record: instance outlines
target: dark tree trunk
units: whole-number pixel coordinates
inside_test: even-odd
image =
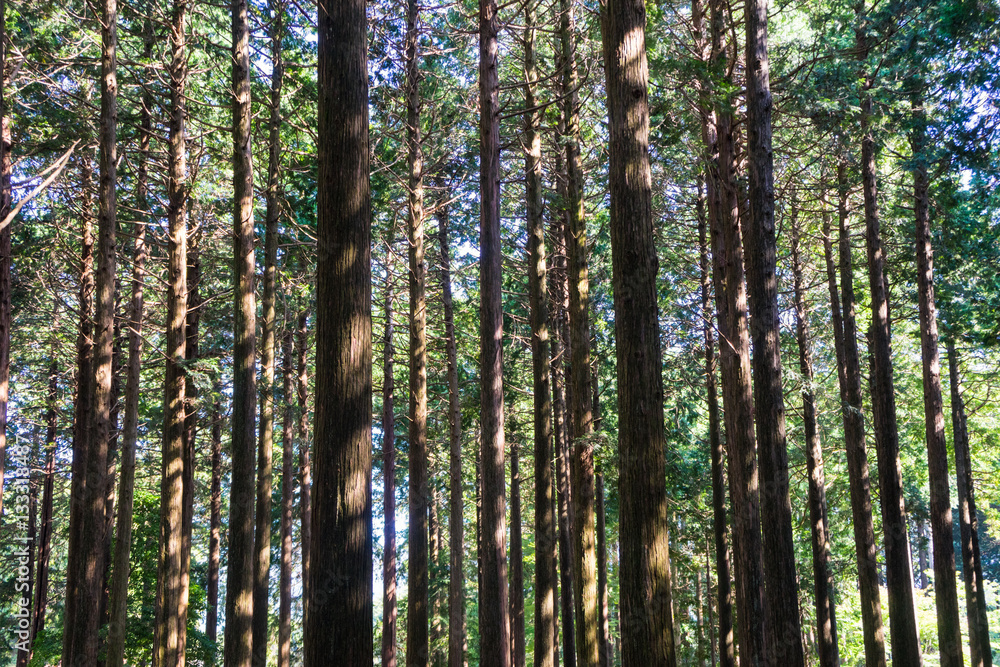
[[[767,655],[772,664],[782,663],[789,667],[800,667],[806,664],[801,635],[789,485],[785,416],[781,378],[780,331],[776,261],[777,249],[775,232],[772,136],[772,98],[770,90],[767,33],[768,0],[749,0],[746,7],[747,143],[747,163],[749,215],[743,227],[750,319],[755,419],[760,470],[761,520],[767,528],[763,532]]]
[[[221,541],[220,537],[221,527],[222,430],[222,416],[220,399],[221,387],[217,386],[213,392],[216,397],[213,405],[211,439],[211,477],[210,500],[210,529],[207,586],[207,603],[206,636],[214,645],[217,640],[218,603]]]
[[[292,534],[294,491],[293,481],[294,471],[294,418],[291,397],[294,371],[292,355],[292,331],[288,329],[286,320],[286,328],[282,336],[282,397],[283,403],[282,426],[282,473],[280,529],[281,545],[279,588],[278,667],[291,667],[291,635],[292,577],[293,545]]]
[[[511,516],[510,539],[510,568],[509,593],[510,603],[512,667],[524,667],[526,662],[526,651],[524,605],[524,576],[523,543],[521,520],[521,503],[519,459],[519,447],[516,442],[511,445],[511,485],[510,508]]]
[[[850,240],[847,225],[848,212],[847,205],[848,191],[846,161],[841,157],[837,165],[839,246],[842,301],[837,293],[837,266],[834,261],[829,215],[824,218],[824,247],[831,303],[831,309],[849,479],[853,530],[857,563],[866,667],[886,667],[886,656],[876,556],[877,552],[872,514],[871,487],[862,413],[860,364],[858,350]]]
[[[735,643],[733,621],[733,597],[729,555],[729,533],[726,514],[725,446],[721,439],[718,395],[716,381],[716,362],[714,344],[713,314],[711,308],[711,274],[708,244],[708,220],[705,214],[704,200],[699,196],[698,205],[701,281],[701,297],[706,375],[706,390],[709,421],[709,442],[712,480],[713,528],[718,584],[718,608],[720,647],[719,655],[721,667],[735,667]],[[706,180],[709,196],[708,216],[717,215],[717,206],[711,205],[716,186],[711,178]],[[713,641],[712,664],[716,664]]]
[[[656,283],[658,266],[653,235],[651,172],[648,151],[649,120],[648,71],[645,41],[645,5],[635,0],[608,0],[601,17],[608,105],[610,214],[618,384],[621,565],[620,569],[623,664],[676,666],[669,553],[663,400]]]
[[[373,665],[371,430],[372,389],[371,308],[371,214],[369,167],[367,45],[365,3],[361,0],[319,5],[318,21],[319,159],[318,230],[315,445],[315,505],[312,509],[311,573],[306,590],[308,595],[305,632],[305,667],[324,667],[334,655],[343,665]]]
[[[525,78],[524,106],[527,111],[524,119],[526,209],[527,244],[532,363],[535,511],[535,566],[534,667],[555,667],[557,654],[556,610],[556,550],[557,538],[554,517],[553,451],[552,440],[552,407],[550,385],[548,310],[548,291],[542,192],[543,188],[540,126],[542,111],[538,109],[535,95],[538,79],[535,50],[537,6],[534,0],[525,3],[524,56]]]
[[[480,565],[482,572],[479,609],[482,667],[510,667],[511,661],[505,532],[505,450],[502,347],[502,252],[500,230],[500,150],[499,133],[498,10],[496,0],[479,0],[480,67],[479,71],[480,117],[480,288],[482,515]]]
[[[870,338],[872,365],[870,377],[874,425],[878,463],[890,620],[891,644],[894,664],[919,667],[922,663],[912,590],[913,584],[908,542],[895,401],[895,392],[891,359],[890,325],[884,269],[885,257],[880,235],[880,225],[877,205],[875,141],[872,126],[872,102],[870,90],[874,82],[863,63],[869,53],[865,27],[859,26],[856,33],[856,49],[861,64],[863,87],[861,91],[861,163],[866,229],[866,240],[872,315]],[[856,6],[859,21],[864,21],[864,2]]]
[[[608,578],[605,503],[603,475],[598,474],[596,478],[596,508],[598,586],[600,632],[599,641],[600,648],[599,661],[600,667],[612,667],[612,647],[609,623]]]
[[[396,667],[396,640],[397,608],[396,538],[395,516],[396,510],[395,470],[396,466],[395,449],[394,392],[394,366],[392,286],[391,264],[387,269],[387,278],[385,290],[385,332],[383,340],[383,395],[382,430],[384,540],[383,559],[383,606],[381,659],[383,667]],[[390,250],[390,263],[393,256]]]
[[[929,503],[933,550],[934,583],[941,667],[961,667],[964,663],[958,601],[948,467],[938,340],[937,314],[933,276],[933,251],[931,243],[929,201],[929,180],[927,160],[926,114],[923,97],[924,82],[920,80],[911,96],[913,126],[910,139],[914,162],[913,176],[917,278],[923,385],[925,433],[928,461]]]
[[[710,153],[710,172],[715,188],[709,203],[715,202],[717,214],[710,216],[715,296],[720,337],[729,342],[719,347],[724,419],[728,453],[729,486],[733,518],[733,549],[735,560],[736,603],[740,624],[739,641],[741,664],[753,667],[765,664],[763,578],[760,507],[755,436],[753,426],[754,407],[751,386],[747,303],[736,177],[736,158],[733,140],[733,114],[727,100],[719,99],[715,101],[716,127],[715,150]],[[727,66],[729,47],[723,43],[729,22],[725,2],[711,0],[712,70],[723,76]]]
[[[450,257],[448,234],[448,209],[445,204],[438,207],[439,232],[441,251],[441,276],[448,372],[449,400],[448,416],[449,422],[449,483],[450,505],[449,528],[450,552],[448,607],[449,628],[448,635],[448,667],[463,667],[465,660],[465,609],[464,586],[464,505],[462,479],[461,422],[461,411],[458,378],[457,351],[451,282]]]
[[[296,330],[296,356],[297,378],[296,388],[298,412],[297,438],[299,443],[300,523],[302,585],[303,627],[305,626],[308,612],[308,596],[310,577],[312,518],[311,442],[308,436],[308,428],[309,414],[307,402],[308,398],[307,332],[308,310],[303,308],[299,313]]]
[[[802,381],[803,417],[805,435],[811,534],[812,540],[812,558],[819,660],[821,667],[840,667],[835,609],[833,597],[833,576],[830,564],[830,547],[823,456],[817,422],[811,344],[805,293],[802,258],[800,252],[800,235],[797,210],[793,210],[791,237],[796,320],[796,335]]]
[[[265,667],[267,659],[268,631],[270,610],[269,595],[271,556],[271,512],[273,481],[274,390],[276,357],[276,292],[278,237],[278,225],[280,213],[281,170],[281,102],[284,68],[281,43],[284,30],[284,7],[280,0],[270,2],[273,17],[270,27],[272,72],[271,77],[267,183],[266,188],[265,236],[261,330],[261,383],[259,388],[260,416],[257,459],[252,635],[253,654],[251,663],[256,667]]]
[[[407,0],[406,71],[408,173],[409,337],[409,531],[408,594],[406,664],[426,667],[429,657],[428,475],[427,426],[427,348],[426,325],[426,267],[424,255],[423,164],[421,145],[418,52],[419,14],[417,0]]]
[[[991,667],[993,663],[988,619],[983,584],[982,563],[978,532],[978,523],[971,470],[971,459],[965,409],[959,372],[959,358],[953,341],[949,338],[947,342],[949,367],[952,419],[956,460],[956,469],[961,542],[966,595],[966,606],[969,630],[971,667]]]
[[[251,103],[249,57],[248,0],[232,0],[232,100],[234,208],[233,212],[234,308],[232,440],[231,444],[232,482],[230,493],[224,646],[226,667],[248,667],[252,660],[252,632],[254,573],[255,424],[256,386],[256,308],[254,286],[255,260],[254,256],[253,175],[251,152]]]
[[[168,221],[167,357],[166,364],[164,431],[162,446],[161,480],[160,545],[153,664],[157,667],[179,667],[184,664],[184,647],[186,631],[187,590],[183,581],[183,536],[185,481],[185,386],[186,322],[188,306],[187,254],[188,234],[186,215],[187,172],[186,165],[186,80],[187,76],[186,25],[187,4],[185,0],[175,0],[171,33],[171,107],[169,137]]]

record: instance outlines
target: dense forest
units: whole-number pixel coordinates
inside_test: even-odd
[[[999,0],[445,0],[230,0],[0,0],[0,663],[13,666],[440,667],[806,667],[987,667],[1000,660],[1000,8]]]

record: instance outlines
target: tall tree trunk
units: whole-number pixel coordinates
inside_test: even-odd
[[[600,634],[599,638],[600,650],[600,667],[612,667],[612,648],[609,623],[608,588],[608,567],[606,533],[605,501],[603,475],[598,474],[596,478],[596,494],[597,514],[596,518],[597,538],[597,558]]]
[[[800,244],[800,233],[797,210],[793,210],[791,224],[792,256],[796,319],[796,334],[800,371],[802,378],[803,418],[805,435],[811,534],[814,589],[819,656],[821,667],[840,667],[835,608],[833,598],[833,575],[830,566],[830,548],[823,457],[816,415],[812,355]]]
[[[708,633],[709,646],[711,662],[711,667],[717,667],[717,649],[712,599],[711,563],[710,548],[710,543],[706,540],[705,562],[706,580],[706,600]]]
[[[396,507],[395,470],[396,466],[395,449],[394,392],[394,355],[393,336],[392,277],[391,264],[387,270],[385,293],[385,332],[383,340],[383,395],[382,430],[384,540],[383,559],[383,606],[381,660],[383,667],[396,667],[397,584],[396,563],[396,534],[395,519]],[[394,256],[390,250],[389,262]]]
[[[444,655],[440,648],[443,638],[442,616],[443,612],[442,599],[440,593],[440,576],[441,534],[440,508],[438,491],[433,482],[433,470],[429,482],[430,491],[428,502],[429,560],[429,663],[435,667],[444,667]]]
[[[287,326],[287,318],[282,338],[282,398],[283,402],[282,425],[282,495],[280,525],[281,546],[279,588],[278,667],[290,667],[291,663],[292,595],[292,573],[293,547],[292,532],[294,493],[293,479],[294,473],[294,440],[293,435],[294,421],[291,397],[294,371],[292,355],[292,332]]]
[[[648,150],[649,120],[648,91],[648,67],[645,42],[645,4],[633,0],[610,0],[603,6],[602,27],[608,108],[611,236],[618,383],[620,536],[622,561],[620,570],[623,664],[676,666],[669,550],[662,378],[656,288],[658,264],[653,235],[651,171]]]
[[[785,414],[781,378],[780,331],[776,261],[777,249],[775,232],[772,133],[772,98],[770,90],[767,23],[768,0],[748,0],[746,8],[746,49],[747,165],[749,214],[743,227],[750,320],[755,418],[760,470],[761,518],[767,529],[763,531],[766,625],[769,661],[773,664],[780,662],[792,667],[804,667],[805,657],[802,645],[789,486]]]
[[[982,565],[978,533],[978,524],[971,471],[971,460],[964,402],[961,392],[961,382],[959,372],[959,358],[953,340],[949,337],[947,344],[949,367],[952,419],[956,459],[956,469],[961,542],[966,595],[966,605],[970,642],[971,667],[991,667],[993,663],[989,628],[983,584]]]
[[[927,547],[927,529],[925,520],[921,520],[916,522],[917,553],[917,559],[918,571],[916,575],[917,587],[924,591],[929,587],[929,581],[926,570],[930,567],[929,562],[929,555]]]
[[[206,635],[214,645],[217,641],[218,603],[221,539],[220,535],[221,529],[222,429],[222,416],[220,396],[221,387],[216,386],[214,390],[215,400],[213,405],[211,439],[211,476],[210,499],[210,529],[207,586],[207,602]]]
[[[841,156],[837,166],[838,192],[838,227],[842,301],[837,290],[837,267],[834,261],[832,236],[829,216],[824,216],[824,248],[831,303],[831,309],[849,479],[853,529],[856,555],[866,667],[886,667],[886,656],[878,573],[868,460],[865,442],[864,417],[862,409],[860,364],[858,351],[851,249],[848,228],[848,189],[846,160]]]
[[[712,481],[713,531],[718,582],[718,608],[720,647],[719,655],[721,667],[735,667],[735,643],[733,621],[733,597],[729,555],[729,533],[726,514],[725,446],[721,439],[718,395],[716,381],[716,362],[714,344],[713,314],[711,308],[711,274],[708,241],[708,225],[703,197],[698,197],[698,208],[701,282],[701,297],[706,375],[706,393],[709,421],[709,443]],[[713,201],[716,185],[711,176],[706,181],[709,201]],[[709,206],[708,215],[713,216],[717,213],[717,206]],[[715,663],[715,650],[713,641],[713,667]]]
[[[7,414],[9,390],[10,341],[11,325],[11,270],[12,264],[11,225],[7,224],[0,231],[0,489],[3,489],[6,446]],[[6,30],[5,26],[6,8],[6,0],[0,0],[0,220],[5,219],[11,210],[12,200],[12,138],[6,91]],[[0,516],[3,509],[2,493],[0,495]]]
[[[253,175],[251,151],[251,109],[248,7],[247,0],[232,0],[232,103],[234,208],[233,212],[234,310],[232,440],[231,444],[232,478],[230,502],[224,646],[226,667],[248,667],[252,660],[252,632],[254,573],[255,424],[256,384],[256,309],[254,287],[255,260],[254,256]]]
[[[276,359],[275,342],[276,316],[275,299],[278,241],[278,224],[280,212],[281,100],[284,68],[282,54],[284,5],[278,0],[270,4],[274,15],[270,27],[272,72],[271,77],[269,133],[268,143],[269,151],[265,222],[265,265],[263,275],[261,367],[262,373],[261,384],[259,388],[260,416],[257,460],[252,637],[253,649],[252,664],[256,667],[264,667],[267,661],[271,551],[271,501],[273,481],[274,385]]]
[[[574,508],[573,537],[574,581],[576,624],[576,646],[580,667],[596,667],[599,662],[599,630],[595,528],[593,443],[587,438],[593,431],[589,322],[589,287],[583,177],[580,150],[580,135],[578,79],[576,63],[575,26],[572,0],[560,0],[560,36],[561,40],[563,113],[566,151],[568,225],[566,231],[566,242],[568,263],[570,351],[569,385],[570,409],[573,425],[571,472]]]
[[[512,667],[525,667],[526,661],[525,621],[524,616],[524,569],[521,506],[519,446],[515,441],[511,447],[511,484],[510,509],[511,515],[510,538],[510,566],[509,593],[510,603]]]
[[[463,667],[465,662],[464,650],[465,642],[464,553],[464,505],[462,479],[461,422],[461,410],[458,380],[457,351],[451,282],[450,255],[448,233],[448,207],[440,204],[437,210],[441,251],[441,271],[442,297],[444,312],[449,395],[449,481],[450,507],[449,526],[450,554],[448,606],[449,629],[448,644],[448,667]],[[447,192],[442,195],[447,201]]]
[[[348,0],[319,6],[318,20],[319,162],[316,367],[315,454],[315,505],[312,512],[311,570],[320,578],[308,581],[305,635],[305,667],[323,667],[336,655],[341,663],[362,667],[373,664],[371,433],[372,386],[371,309],[371,209],[369,179],[368,95],[366,17],[364,0]]]
[[[58,397],[58,366],[56,360],[56,340],[54,337],[49,370],[46,418],[46,451],[42,500],[40,521],[38,535],[38,550],[37,581],[35,589],[31,636],[32,646],[34,639],[43,631],[48,602],[48,591],[49,571],[52,543],[53,517],[53,501],[55,466],[57,420],[56,404]],[[31,656],[30,651],[28,657],[30,663]]]
[[[311,443],[308,432],[309,413],[307,404],[308,396],[307,338],[308,308],[303,308],[299,313],[296,329],[296,355],[297,381],[296,385],[298,416],[297,438],[299,443],[300,522],[302,584],[303,628],[306,624],[308,609],[308,596],[310,577],[312,514]]]
[[[148,257],[146,242],[146,221],[149,214],[148,189],[148,171],[149,149],[152,132],[151,108],[154,102],[150,93],[144,91],[140,113],[139,162],[137,172],[136,205],[140,217],[133,225],[134,240],[131,301],[128,328],[128,354],[120,463],[119,467],[118,520],[116,526],[114,558],[109,606],[110,623],[107,642],[106,667],[122,667],[124,663],[127,611],[128,586],[133,525],[135,462],[138,430],[142,353],[142,327],[144,316],[145,263]],[[152,58],[153,38],[152,21],[146,20],[143,27],[143,61],[148,64]]]
[[[406,665],[427,666],[429,658],[428,488],[427,417],[427,348],[426,325],[426,266],[424,258],[423,163],[421,144],[418,51],[419,10],[417,0],[407,0],[406,69],[408,176],[409,334],[409,539],[407,632]]]
[[[169,138],[168,218],[169,222],[168,254],[167,327],[164,433],[162,444],[160,535],[160,547],[157,586],[157,616],[154,637],[153,663],[155,667],[183,667],[186,626],[187,591],[183,581],[183,525],[185,482],[185,384],[186,324],[188,300],[188,280],[186,202],[187,186],[185,117],[187,65],[186,42],[186,0],[175,0],[171,33],[171,108]]]
[[[482,498],[481,557],[482,579],[479,610],[482,667],[507,667],[511,666],[510,631],[507,582],[507,558],[505,540],[505,450],[502,347],[502,250],[501,246],[498,37],[499,23],[497,0],[479,0],[480,184],[480,298]]]
[[[550,385],[548,310],[548,291],[542,192],[542,164],[540,128],[542,112],[537,106],[535,94],[538,80],[535,50],[537,4],[532,0],[525,3],[524,57],[525,78],[524,105],[527,112],[524,119],[526,214],[529,294],[529,314],[531,329],[533,412],[535,570],[534,667],[555,667],[557,654],[556,610],[556,528],[554,520],[553,450],[552,441],[552,407]]]
[[[958,601],[952,519],[939,352],[937,317],[933,276],[933,252],[931,241],[928,189],[930,184],[927,161],[926,112],[924,108],[924,81],[918,81],[911,98],[913,122],[910,139],[914,162],[913,177],[917,278],[923,385],[925,433],[928,461],[929,505],[933,547],[934,585],[938,630],[938,641],[942,667],[961,667],[964,663]]]
[[[874,82],[866,70],[865,60],[868,54],[868,43],[864,25],[856,30],[856,49],[861,65],[861,115],[862,151],[861,160],[872,319],[870,331],[872,365],[870,377],[874,425],[878,462],[890,621],[891,645],[894,664],[918,667],[922,664],[912,589],[913,583],[906,524],[906,513],[903,493],[890,340],[890,325],[884,268],[885,256],[881,241],[877,203],[875,141],[872,126],[872,109],[871,88]],[[863,0],[856,5],[859,21],[865,21]]]
[[[765,623],[760,505],[755,436],[753,426],[754,407],[751,385],[747,302],[736,176],[736,160],[733,132],[733,114],[727,100],[717,99],[714,104],[717,123],[715,150],[711,152],[710,165],[716,192],[709,200],[710,209],[714,202],[717,213],[710,216],[715,296],[720,337],[728,343],[719,347],[724,420],[728,453],[729,486],[733,518],[733,551],[735,558],[736,603],[740,624],[739,640],[741,664],[753,666],[766,664],[764,635]],[[727,5],[719,0],[711,0],[712,70],[723,77],[727,66],[729,46],[723,43],[728,24]]]

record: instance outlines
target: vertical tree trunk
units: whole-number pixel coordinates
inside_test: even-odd
[[[188,298],[188,281],[186,202],[187,185],[185,120],[187,63],[185,22],[188,7],[185,0],[174,0],[171,34],[171,107],[169,137],[168,221],[167,359],[166,364],[164,429],[161,471],[160,551],[157,584],[157,616],[154,637],[153,665],[157,667],[179,667],[183,665],[186,624],[187,591],[183,584],[183,524],[185,449],[185,374],[183,365],[186,351],[186,325]]]
[[[9,391],[10,332],[11,318],[11,268],[12,264],[11,225],[7,224],[0,232],[0,489],[3,489],[5,462],[7,418],[7,410]],[[6,0],[0,0],[0,220],[5,219],[11,210],[12,200],[12,138],[7,106],[6,85],[6,31],[5,27],[6,7]],[[3,509],[2,493],[0,495],[0,516]]]
[[[54,337],[49,370],[46,418],[46,454],[40,522],[38,536],[38,551],[37,580],[35,590],[31,636],[32,641],[43,631],[48,600],[49,563],[51,555],[53,520],[53,501],[55,466],[57,418],[56,405],[58,394],[58,366],[56,360],[56,341]]]
[[[421,145],[418,52],[419,8],[416,0],[407,0],[406,64],[407,142],[408,153],[409,325],[409,539],[407,633],[406,664],[427,667],[429,656],[428,489],[427,414],[427,349],[426,326],[426,267],[424,256],[423,163]]]
[[[211,477],[210,500],[210,529],[207,586],[207,603],[206,636],[214,645],[217,640],[218,603],[221,538],[221,511],[222,447],[222,416],[220,400],[221,387],[216,386],[213,392],[216,398],[213,405],[211,439]]]
[[[886,656],[878,573],[868,460],[865,442],[864,419],[862,410],[860,364],[858,350],[851,250],[848,229],[848,192],[846,159],[840,157],[837,168],[838,190],[838,227],[842,302],[837,291],[837,268],[834,261],[829,216],[824,217],[824,246],[831,303],[831,309],[849,479],[853,530],[857,563],[866,667],[886,667]]]
[[[384,539],[383,560],[383,606],[381,660],[383,667],[396,667],[397,586],[396,561],[396,536],[395,519],[396,507],[395,470],[396,466],[395,449],[394,392],[394,365],[392,287],[391,264],[387,271],[385,294],[385,332],[383,340],[383,395],[382,430]],[[389,255],[390,263],[393,255],[390,250]]]
[[[562,67],[563,117],[566,131],[567,207],[568,226],[565,231],[568,263],[570,351],[571,359],[569,370],[570,408],[573,425],[571,472],[574,508],[573,537],[574,581],[576,624],[576,646],[580,667],[596,667],[599,661],[599,632],[595,530],[593,444],[587,438],[593,431],[593,412],[591,382],[589,321],[589,288],[583,178],[580,151],[579,101],[573,0],[560,0],[560,30]]]
[[[442,621],[443,608],[440,587],[441,524],[440,517],[440,508],[438,491],[433,482],[433,471],[430,470],[428,506],[429,560],[429,664],[435,667],[444,667],[444,655],[440,648],[444,635]]]
[[[739,640],[741,663],[752,667],[765,664],[763,576],[760,505],[755,436],[753,426],[754,407],[751,385],[747,303],[736,177],[736,159],[733,141],[733,114],[725,99],[715,100],[717,124],[715,150],[711,154],[712,176],[716,173],[715,194],[709,201],[710,207],[714,201],[718,213],[710,216],[715,296],[720,337],[728,343],[719,347],[724,419],[728,453],[729,485],[733,518],[733,549],[735,560],[736,603],[740,624]],[[725,2],[711,0],[712,69],[717,75],[725,76],[729,48],[723,41],[728,25]]]
[[[770,93],[767,24],[768,0],[749,0],[746,7],[747,143],[747,163],[749,215],[743,228],[752,345],[754,352],[752,358],[755,419],[760,469],[761,519],[767,530],[763,530],[766,624],[769,660],[775,664],[780,662],[790,667],[801,667],[806,663],[802,646],[789,487],[785,413],[781,380],[780,327],[777,299],[777,286],[772,139],[772,97]]]
[[[371,211],[369,176],[368,94],[366,17],[364,0],[349,0],[319,5],[318,22],[319,103],[318,118],[318,230],[315,446],[315,505],[312,509],[313,531],[305,631],[305,667],[324,667],[334,655],[340,663],[363,667],[373,664],[371,433],[372,384],[371,311]]]
[[[830,548],[823,457],[817,422],[814,389],[812,358],[800,244],[800,233],[797,210],[792,210],[791,237],[796,319],[796,334],[800,371],[802,378],[803,418],[805,434],[811,533],[815,607],[820,667],[840,667],[835,608],[833,598],[833,577],[830,565]]]
[[[438,212],[439,232],[441,251],[441,271],[442,297],[444,312],[449,394],[449,481],[450,507],[449,526],[450,554],[448,606],[449,629],[448,644],[448,667],[464,667],[465,625],[464,571],[464,505],[462,481],[461,420],[461,411],[458,378],[457,353],[451,280],[448,232],[448,209],[446,205],[439,205]],[[447,192],[442,195],[447,200]]]
[[[710,549],[709,541],[706,541],[705,561],[706,581],[706,598],[708,634],[711,667],[717,667],[717,647],[716,640],[712,598],[711,564]]]
[[[917,278],[923,385],[925,433],[928,461],[929,500],[935,577],[934,584],[938,630],[938,641],[942,667],[960,667],[964,664],[958,601],[950,494],[938,341],[937,311],[935,301],[928,189],[930,182],[927,163],[926,112],[923,106],[924,81],[919,81],[911,98],[913,122],[910,139],[915,164],[913,171]]]
[[[253,649],[252,664],[256,667],[264,667],[267,660],[271,550],[271,501],[273,482],[274,386],[276,361],[275,346],[276,311],[275,304],[278,240],[278,224],[280,212],[281,104],[283,69],[282,47],[284,11],[283,4],[278,0],[270,4],[274,15],[270,27],[272,72],[271,77],[269,133],[268,143],[269,155],[266,192],[265,235],[265,265],[263,275],[261,367],[261,384],[259,388],[260,416],[257,456],[256,492],[252,637]]]
[[[868,54],[867,37],[863,26],[856,31],[856,49],[860,61],[863,86],[861,92],[861,115],[862,151],[861,162],[866,228],[866,240],[871,300],[872,321],[870,331],[872,366],[870,376],[874,426],[878,456],[879,486],[881,499],[893,664],[919,667],[922,663],[912,590],[913,584],[906,525],[906,514],[903,493],[890,340],[890,326],[884,270],[885,256],[881,241],[876,193],[876,172],[875,141],[872,128],[871,76],[866,72],[865,60]],[[865,21],[863,0],[856,7],[859,21]]]
[[[482,522],[480,538],[482,579],[479,609],[482,667],[507,667],[511,666],[510,631],[507,585],[507,558],[505,540],[505,450],[502,347],[502,254],[500,228],[500,150],[499,135],[498,10],[496,0],[479,0],[480,70],[479,84],[480,102],[480,285]]]
[[[918,554],[917,557],[918,571],[916,575],[917,587],[925,591],[929,585],[929,581],[926,570],[930,567],[929,562],[929,554],[927,548],[927,534],[926,521],[921,520],[916,523],[917,550]]]
[[[521,503],[519,459],[519,446],[515,441],[511,447],[511,485],[510,508],[511,517],[510,538],[510,568],[509,593],[510,603],[512,667],[525,667],[526,657],[525,623],[524,614],[524,576],[523,543],[521,521]]]
[[[542,192],[542,164],[540,128],[542,112],[538,109],[535,95],[538,79],[535,50],[537,4],[532,0],[525,3],[524,57],[525,80],[524,105],[527,112],[524,118],[526,213],[530,321],[531,329],[533,416],[535,570],[534,667],[555,667],[557,653],[556,610],[556,528],[554,520],[553,449],[552,442],[552,407],[550,385],[548,310],[548,291]]]
[[[107,643],[106,667],[123,667],[127,617],[127,604],[133,519],[135,463],[138,427],[142,353],[142,327],[144,316],[144,295],[145,265],[148,255],[145,239],[148,210],[148,169],[149,149],[152,131],[151,110],[153,103],[151,94],[144,92],[140,114],[139,159],[137,174],[136,204],[140,218],[133,225],[134,240],[131,302],[129,316],[125,398],[119,471],[118,514],[115,539],[115,549],[109,606],[110,622]],[[147,63],[151,60],[153,43],[152,24],[148,19],[143,26],[143,60]]]
[[[292,532],[294,493],[293,479],[294,471],[294,441],[293,434],[294,422],[291,398],[294,369],[292,357],[292,331],[287,329],[287,319],[282,338],[282,397],[283,403],[282,426],[282,496],[280,524],[281,545],[279,593],[278,667],[291,667],[291,638],[292,570],[293,548]]]
[[[701,297],[706,375],[706,392],[709,422],[709,442],[712,480],[713,530],[718,581],[718,607],[720,648],[719,655],[722,667],[735,667],[735,644],[733,621],[733,597],[729,555],[729,533],[726,514],[726,482],[724,469],[726,456],[725,446],[721,438],[714,343],[713,314],[711,308],[711,279],[708,243],[708,225],[703,198],[699,196],[698,206],[701,283]],[[711,177],[706,180],[709,202],[713,200],[716,187]],[[713,216],[717,214],[717,206],[709,205],[708,215]],[[712,654],[714,667],[715,663],[715,650],[713,641]]]
[[[949,337],[947,344],[949,367],[952,419],[956,460],[956,469],[961,542],[966,595],[966,606],[969,630],[971,667],[991,667],[993,663],[988,620],[986,609],[978,531],[978,524],[971,471],[971,461],[964,403],[961,392],[961,382],[959,374],[959,358],[953,340]]]
[[[307,402],[308,397],[307,336],[308,309],[304,308],[299,313],[296,330],[296,353],[297,381],[296,388],[298,412],[298,423],[297,436],[299,444],[300,524],[302,584],[303,627],[305,626],[308,610],[308,594],[310,582],[312,519],[311,441],[308,436],[308,420],[309,414]]]
[[[254,529],[256,362],[256,309],[254,287],[255,261],[254,257],[253,176],[251,149],[251,103],[249,57],[248,0],[232,0],[232,106],[234,209],[233,214],[234,308],[232,441],[231,445],[232,475],[230,503],[224,647],[226,667],[249,667],[252,659],[252,630],[254,575]]]
[[[597,543],[598,590],[600,631],[599,640],[600,648],[599,661],[600,667],[612,667],[612,649],[609,622],[608,591],[608,570],[606,532],[605,501],[603,475],[598,474],[596,478],[596,494],[597,514],[596,519]]]
[[[645,42],[645,4],[636,0],[608,0],[601,18],[608,105],[610,214],[618,384],[620,533],[622,562],[620,572],[623,664],[676,666],[668,535],[663,397],[656,289],[657,263],[653,234],[651,176],[648,148],[649,121],[648,70]]]

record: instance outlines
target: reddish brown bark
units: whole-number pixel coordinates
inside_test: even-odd
[[[392,288],[391,261],[392,254],[390,250],[390,260],[385,291],[385,333],[383,339],[383,400],[382,423],[383,493],[384,536],[383,553],[383,608],[381,658],[383,667],[396,667],[397,584],[396,561],[396,530],[395,523],[396,503],[395,472],[396,468],[394,402],[394,363]]]
[[[282,423],[282,471],[280,529],[281,546],[279,584],[278,667],[290,667],[291,662],[292,596],[293,543],[292,536],[294,494],[294,440],[293,436],[294,422],[291,398],[294,369],[292,355],[292,332],[288,329],[286,320],[286,328],[282,336],[282,394],[283,400]]]

